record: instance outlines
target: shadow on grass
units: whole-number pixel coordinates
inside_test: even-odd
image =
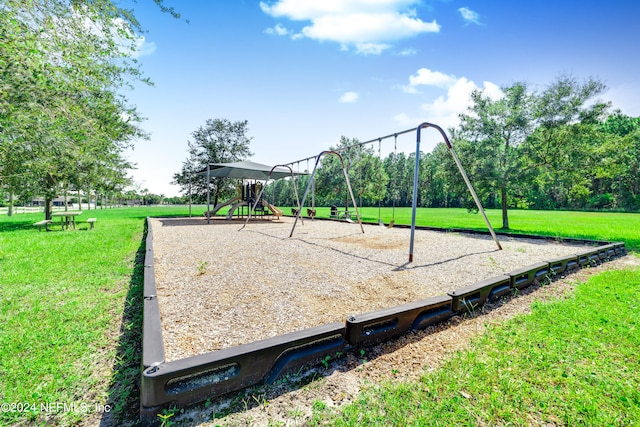
[[[35,227],[33,226],[34,222],[32,221],[13,221],[9,222],[3,221],[0,224],[0,232],[12,232],[20,230],[32,229],[35,231],[37,231]]]
[[[103,414],[100,424],[101,427],[107,427],[131,425],[138,425],[139,421],[140,393],[140,383],[142,348],[143,295],[144,279],[144,260],[146,249],[147,224],[145,219],[143,237],[141,243],[135,255],[134,269],[130,280],[128,293],[124,304],[116,356],[113,368],[113,372],[108,390],[107,404],[112,410]]]

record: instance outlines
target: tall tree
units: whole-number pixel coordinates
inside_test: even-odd
[[[314,178],[315,182],[316,195],[327,204],[349,206],[350,200],[341,163],[338,157],[333,155],[326,155],[321,159],[321,163]],[[357,171],[357,164],[363,154],[362,147],[346,150],[345,148],[358,143],[358,139],[350,139],[342,135],[340,140],[336,147],[330,147],[330,150],[339,150],[348,174],[351,178]],[[353,182],[351,182],[355,197],[359,197],[357,187],[353,189]]]
[[[503,88],[503,96],[498,99],[491,99],[478,90],[473,93],[469,114],[461,114],[461,126],[454,134],[454,141],[480,196],[491,197],[492,191],[497,191],[502,211],[503,228],[509,229],[508,211],[511,196],[513,204],[523,196],[523,189],[530,184],[535,177],[539,178],[548,173],[545,168],[551,168],[579,170],[578,158],[587,159],[588,148],[580,147],[575,143],[590,141],[591,124],[595,123],[604,116],[609,104],[591,101],[606,88],[602,82],[591,78],[581,83],[571,75],[563,75],[557,78],[540,93],[530,92],[525,82]],[[569,198],[584,194],[584,183],[578,183],[574,181],[568,191]]]
[[[360,141],[342,136],[336,148],[331,146],[331,150],[338,150],[342,156],[356,202],[361,205],[373,205],[383,200],[386,194],[389,178],[383,166],[382,160],[377,156],[374,147],[358,145]],[[322,166],[318,171],[315,178],[317,195],[331,204],[350,206],[351,202],[339,157],[329,155],[322,158]]]
[[[174,183],[181,187],[182,192],[186,193],[190,192],[202,201],[206,200],[208,190],[206,180],[196,174],[202,171],[211,163],[225,163],[241,161],[251,156],[250,145],[252,138],[248,137],[248,121],[241,121],[231,122],[225,118],[207,119],[205,124],[192,133],[193,141],[188,141],[188,158],[183,163],[182,170],[174,175]],[[220,198],[227,196],[234,191],[235,185],[226,178],[212,178],[209,188],[213,197],[213,205],[217,204]]]
[[[551,204],[562,204],[571,208],[584,207],[590,193],[590,172],[598,161],[597,150],[602,141],[602,137],[597,128],[597,124],[606,118],[610,104],[597,101],[595,97],[603,93],[606,87],[601,81],[592,78],[581,81],[570,75],[561,75],[536,96],[533,112],[536,128],[524,145],[520,154],[523,164],[523,170],[536,172],[536,183],[539,187],[538,195],[543,197],[546,191],[555,198]],[[555,184],[549,186],[550,181]]]
[[[55,0],[5,0],[0,10],[0,34],[3,41],[0,46],[0,141],[3,148],[0,152],[0,186],[12,193],[34,187],[50,201],[60,190],[60,186],[72,181],[77,159],[89,152],[100,155],[103,151],[83,148],[98,142],[109,147],[107,151],[120,150],[134,139],[145,135],[137,126],[141,119],[134,107],[129,106],[119,90],[133,80],[144,80],[135,61],[131,60],[139,27],[131,12],[120,8],[110,1],[95,2]]]
[[[461,139],[465,139],[471,143],[467,145],[468,155],[473,157],[471,172],[474,177],[474,183],[480,190],[490,188],[497,188],[500,194],[502,214],[502,228],[509,229],[508,210],[508,194],[519,171],[517,150],[519,145],[523,143],[533,130],[532,99],[526,83],[520,82],[502,89],[503,95],[500,99],[492,99],[480,90],[475,90],[471,95],[472,104],[469,108],[469,114],[460,114],[460,129],[456,136]]]
[[[599,129],[602,133],[604,142],[598,151],[599,160],[597,164],[597,169],[600,180],[600,193],[609,193],[611,197],[611,207],[629,210],[640,210],[640,117],[633,118],[625,115],[618,111],[614,111],[605,121],[599,124]]]

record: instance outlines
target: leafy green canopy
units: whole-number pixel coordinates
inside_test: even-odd
[[[193,141],[188,141],[188,158],[183,163],[182,170],[174,175],[174,183],[180,186],[183,192],[190,195],[200,202],[205,202],[207,197],[207,182],[202,176],[198,177],[197,173],[205,169],[209,163],[227,163],[241,161],[252,155],[250,148],[251,137],[247,137],[248,129],[248,121],[231,122],[224,118],[207,119],[205,124],[192,133]],[[235,191],[235,181],[225,178],[212,178],[209,185],[213,204],[216,205],[221,198],[227,197]]]
[[[485,208],[501,208],[503,228],[509,228],[508,210],[515,208],[554,209],[589,209],[640,210],[640,118],[629,117],[616,110],[609,112],[611,105],[596,98],[604,91],[604,85],[596,80],[579,81],[573,76],[559,76],[541,91],[534,90],[525,83],[516,83],[502,89],[503,97],[491,98],[479,91],[473,93],[471,106],[461,117],[460,127],[450,130],[454,146]],[[384,159],[378,159],[375,144],[343,150],[356,199],[361,206],[410,206],[412,202],[413,176],[415,153],[393,152]],[[421,153],[418,188],[418,207],[470,207],[473,202],[450,154],[444,144],[438,144],[431,153]],[[316,206],[344,205],[346,193],[342,171],[336,158],[324,159],[316,175]],[[295,202],[290,181],[283,180],[272,184],[275,203],[293,206]],[[337,149],[357,144],[357,140],[343,137]]]
[[[142,120],[135,107],[130,105],[120,91],[130,85],[132,80],[148,81],[142,75],[135,59],[138,24],[130,11],[119,8],[111,1],[17,0],[3,0],[0,12],[0,80],[0,187],[7,192],[27,197],[44,194],[48,199],[58,195],[63,188],[108,191],[125,185],[126,171],[132,166],[122,158],[123,150],[145,135],[138,125]]]

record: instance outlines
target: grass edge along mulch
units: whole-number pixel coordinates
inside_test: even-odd
[[[516,317],[499,326],[489,327],[468,349],[457,353],[440,368],[426,374],[418,381],[385,383],[367,390],[352,404],[335,414],[324,408],[316,410],[309,425],[361,426],[366,425],[585,425],[593,426],[637,425],[640,418],[640,268],[603,272],[578,285],[574,295],[567,299],[533,303],[531,314]]]
[[[137,415],[141,336],[142,259],[144,254],[144,224],[147,210],[93,210],[82,214],[75,230],[63,231],[55,223],[51,232],[39,232],[31,225],[42,218],[36,214],[18,215],[0,220],[0,316],[0,401],[3,405],[0,414],[0,425],[76,425],[108,419],[120,419],[119,425]],[[90,216],[99,218],[92,231],[81,219]]]

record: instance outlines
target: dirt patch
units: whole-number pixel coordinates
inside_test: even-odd
[[[373,236],[369,239],[365,239],[357,238],[353,236],[348,236],[346,237],[334,238],[333,241],[347,244],[351,244],[358,245],[361,247],[369,249],[377,249],[381,250],[390,249],[401,249],[406,247],[406,242],[397,241],[391,242],[384,236]]]

